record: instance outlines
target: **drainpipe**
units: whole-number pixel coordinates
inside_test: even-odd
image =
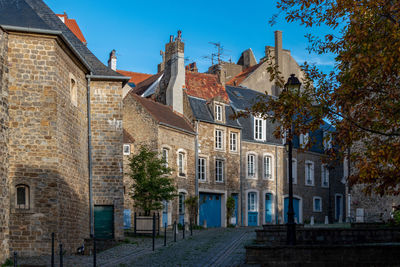
[[[275,187],[276,185],[275,192],[275,224],[278,224],[278,212],[279,214],[278,205],[278,199],[279,201],[278,194],[278,153],[277,146],[275,146]]]
[[[94,226],[93,195],[92,166],[92,143],[91,122],[91,112],[90,89],[92,72],[90,72],[90,74],[87,78],[87,121],[88,131],[88,161],[89,183],[89,206],[90,230],[90,234],[92,238],[94,235]]]
[[[198,198],[199,196],[199,179],[198,174],[199,176],[198,169],[198,159],[199,155],[198,150],[198,127],[199,121],[195,121],[195,128],[196,133],[195,142],[195,194]],[[195,223],[199,224],[199,216],[197,218],[197,222]],[[197,204],[199,211],[199,198]]]
[[[243,142],[242,134],[242,130],[240,133],[240,160],[239,164],[240,171],[239,175],[240,175],[239,179],[240,183],[240,206],[241,220],[241,224],[242,228],[244,226],[243,219],[243,187],[242,182],[243,184],[242,177],[242,170],[243,172],[242,163],[242,140]],[[246,203],[245,204],[246,206]]]

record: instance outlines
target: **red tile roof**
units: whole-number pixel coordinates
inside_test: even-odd
[[[180,116],[173,112],[172,108],[170,107],[154,101],[150,99],[144,98],[139,96],[134,93],[129,94],[142,105],[153,117],[155,119],[160,123],[189,132],[195,134],[193,127],[189,123],[186,119]]]
[[[226,83],[227,85],[238,86],[254,71],[264,62],[261,62],[253,66],[249,67],[234,77]]]
[[[117,70],[117,72],[123,75],[132,78],[128,81],[131,83],[133,83],[136,85],[154,75],[150,74],[142,73],[128,71],[122,70]]]
[[[213,74],[200,73],[194,72],[186,71],[186,84],[187,94],[191,96],[201,98],[207,100],[209,100],[215,97],[220,96],[224,101],[229,102],[229,99],[224,87],[220,82],[219,84],[218,76]]]
[[[82,33],[75,19],[69,19],[66,13],[62,14],[55,14],[59,17],[64,19],[64,23],[74,34],[80,41],[86,45],[87,43],[87,42]]]

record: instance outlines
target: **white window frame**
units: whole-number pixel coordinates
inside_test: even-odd
[[[223,106],[219,104],[215,104],[215,120],[218,121],[222,122],[223,120]]]
[[[162,150],[162,157],[165,161],[165,167],[168,167],[169,165],[169,153],[170,149],[167,147],[163,147]],[[163,153],[166,152],[165,154]]]
[[[264,154],[263,157],[263,179],[272,180],[274,180],[274,169],[273,164],[274,160],[273,160],[274,158],[272,154]],[[270,174],[268,178],[267,175],[266,164],[266,158],[270,158],[270,162],[269,167]]]
[[[309,141],[309,133],[305,133],[307,134],[300,134],[299,140],[300,146],[301,148],[305,148],[308,145]]]
[[[258,193],[254,191],[249,191],[247,194],[247,211],[250,212],[258,212]],[[254,196],[253,198],[254,202],[252,205],[251,200],[250,196]],[[252,207],[253,206],[255,207]]]
[[[123,144],[123,155],[130,155],[131,153],[130,144]]]
[[[329,179],[330,179],[329,174],[329,170],[327,166],[327,164],[322,164],[321,167],[321,187],[328,188],[329,188],[329,182],[330,184]],[[326,181],[327,179],[327,184],[324,184],[325,178],[327,178]]]
[[[238,150],[237,151],[238,143],[238,133],[236,132],[230,132],[230,151],[233,152],[237,152]]]
[[[322,212],[323,210],[322,202],[322,198],[318,196],[314,196],[313,199],[313,212]],[[318,211],[316,208],[316,202],[317,198],[320,202],[320,208]]]
[[[200,182],[205,182],[207,179],[207,158],[203,157],[199,157],[198,160],[199,160],[198,165],[198,178]],[[201,166],[200,162],[203,161],[203,171],[201,171]]]
[[[187,165],[186,167],[187,161],[187,152],[182,149],[178,149],[177,154],[177,162],[178,170],[177,170],[179,178],[180,177],[186,177]],[[180,159],[181,155],[183,156],[182,161],[182,166],[180,166]]]
[[[220,129],[215,129],[214,133],[215,135],[215,149],[218,150],[223,150],[224,146],[224,131]]]
[[[216,159],[215,160],[215,182],[219,183],[223,183],[224,181],[224,174],[225,160],[218,158]],[[219,180],[219,176],[218,169],[220,169],[221,173],[220,174],[221,176]],[[221,167],[218,166],[218,162],[221,162]]]
[[[266,120],[263,119],[259,117],[254,117],[254,129],[253,127],[254,133],[254,139],[258,141],[265,141],[266,139]],[[260,125],[261,123],[261,127]]]
[[[314,186],[315,184],[314,166],[314,162],[309,160],[306,160],[305,163],[305,185],[308,186]],[[308,171],[308,167],[310,167],[309,174]],[[308,177],[308,173],[309,175],[311,177]]]
[[[248,152],[246,156],[246,175],[247,179],[257,179],[257,154],[253,152]],[[250,164],[250,158],[253,158],[252,167],[253,165],[253,175],[250,175],[249,169],[251,165]]]
[[[292,166],[292,172],[293,180],[293,184],[297,184],[297,160],[296,158],[292,158],[293,165]],[[286,158],[287,168],[286,167],[287,175],[287,181],[289,184],[289,163],[288,158]]]

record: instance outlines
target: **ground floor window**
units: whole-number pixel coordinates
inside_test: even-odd
[[[322,210],[322,198],[320,197],[314,197],[313,200],[313,211],[316,212],[321,212]]]
[[[257,211],[257,194],[254,192],[249,192],[248,195],[248,211],[252,212]]]

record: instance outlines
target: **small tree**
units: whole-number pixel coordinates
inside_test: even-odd
[[[197,224],[198,210],[198,196],[189,196],[185,201],[185,203],[188,208],[188,210],[191,222],[195,224]]]
[[[149,216],[151,211],[162,209],[162,200],[168,201],[172,199],[176,196],[176,189],[173,184],[173,180],[168,176],[171,173],[172,169],[167,166],[165,161],[158,156],[157,152],[151,150],[146,146],[142,146],[140,149],[138,154],[134,155],[130,158],[130,176],[133,180],[133,184],[131,187],[131,196],[134,201],[134,206],[144,210],[145,216]]]
[[[230,224],[230,219],[232,218],[235,208],[235,199],[231,196],[230,195],[227,199],[226,206],[227,222],[227,226],[231,225]]]

